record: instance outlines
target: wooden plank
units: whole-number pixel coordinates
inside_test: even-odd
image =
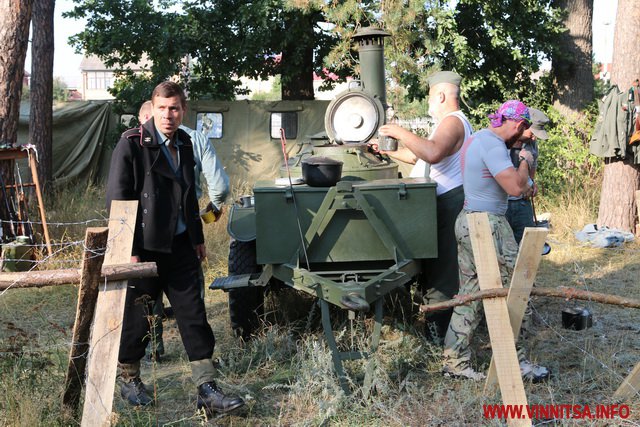
[[[527,404],[527,400],[520,372],[515,343],[509,320],[509,314],[505,298],[483,299],[483,304],[493,352],[502,399],[505,405],[519,406],[524,409]],[[467,215],[470,235],[480,289],[487,289],[502,288],[502,284],[496,252],[487,213],[473,213]],[[531,426],[531,421],[528,417],[523,419],[507,419],[508,426]]]
[[[509,316],[514,338],[517,341],[522,322],[530,295],[537,273],[542,256],[542,251],[548,231],[546,228],[527,227],[524,232],[514,270],[506,302],[509,312]],[[492,358],[485,385],[485,393],[496,384],[497,377],[495,367],[495,361],[493,357]]]
[[[634,368],[630,374],[624,379],[622,383],[616,391],[613,396],[613,400],[617,402],[624,402],[632,396],[638,394],[640,391],[640,362]]]
[[[100,284],[89,353],[88,374],[81,426],[86,427],[106,426],[111,425],[111,418],[117,366],[117,361],[124,309],[127,281],[117,281]],[[138,201],[113,201],[111,207],[107,248],[104,265],[121,264],[130,262]]]
[[[63,403],[74,415],[78,409],[86,367],[86,355],[89,348],[88,342],[90,337],[91,326],[98,294],[98,288],[104,256],[104,248],[106,248],[108,228],[87,228],[85,238],[85,246],[82,273],[80,284],[70,353],[63,397]]]

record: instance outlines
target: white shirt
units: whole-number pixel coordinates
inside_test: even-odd
[[[460,150],[459,150],[437,163],[432,164],[429,169],[427,164],[423,159],[418,159],[410,174],[410,177],[427,177],[427,168],[429,171],[428,176],[437,183],[436,192],[438,196],[462,185],[462,178],[460,162]],[[438,123],[429,136],[429,140],[433,138],[444,119],[451,115],[456,116],[463,124],[465,134],[463,139],[466,140],[473,132],[472,126],[462,111],[458,110],[446,114]]]

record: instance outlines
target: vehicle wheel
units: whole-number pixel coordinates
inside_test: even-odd
[[[264,287],[249,287],[229,290],[228,294],[229,298],[229,309],[231,326],[237,336],[247,340],[261,327],[261,320],[264,314]],[[256,241],[242,242],[233,239],[230,244],[230,249],[228,261],[228,275],[234,275],[258,273],[262,270],[256,260]]]

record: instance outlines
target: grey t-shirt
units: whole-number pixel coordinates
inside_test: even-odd
[[[461,161],[464,193],[465,193],[464,209],[472,211],[485,212],[504,215],[507,209],[507,199],[508,195],[494,178],[498,174],[508,168],[514,168],[504,141],[489,129],[482,129],[466,140],[461,150]]]

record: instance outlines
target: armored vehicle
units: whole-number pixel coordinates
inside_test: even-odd
[[[321,309],[323,328],[332,353],[335,368],[339,378],[344,379],[343,361],[367,356],[367,351],[339,352],[331,324],[329,303],[353,313],[369,311],[373,305],[375,324],[371,338],[371,351],[376,349],[380,335],[383,311],[383,297],[396,288],[411,283],[420,272],[421,260],[437,257],[436,216],[436,184],[427,178],[399,178],[397,164],[371,150],[368,144],[377,141],[377,130],[385,121],[386,102],[383,60],[384,38],[389,34],[379,29],[366,28],[355,35],[358,44],[362,79],[334,98],[328,106],[325,115],[326,135],[317,135],[300,145],[298,153],[288,159],[284,150],[280,177],[255,183],[252,196],[246,196],[230,210],[228,229],[233,239],[230,256],[230,276],[215,280],[209,288],[231,290],[251,286],[268,286],[270,279],[276,279],[289,286],[317,297]],[[309,175],[304,173],[305,163],[309,166],[343,166],[336,179],[324,183],[311,182]],[[245,251],[254,249],[256,257],[248,263],[240,259]],[[244,303],[251,305],[249,297]],[[305,175],[308,182],[300,180]]]

